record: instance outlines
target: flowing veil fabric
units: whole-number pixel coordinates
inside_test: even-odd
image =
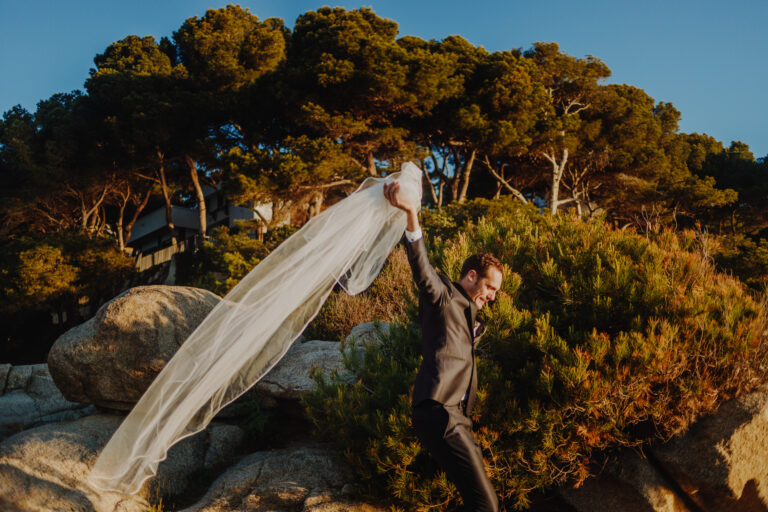
[[[384,178],[367,178],[354,193],[313,218],[265,258],[229,292],[192,333],[155,379],[113,435],[100,454],[88,477],[89,482],[98,489],[133,494],[140,490],[145,480],[153,475],[173,444],[205,428],[218,411],[250,388],[276,364],[319,310],[337,282],[351,295],[366,289],[377,276],[389,254],[400,239],[406,226],[405,213],[387,203],[382,191],[384,182],[399,181],[402,190],[420,204],[421,196],[421,171],[413,163],[405,163],[399,172]]]

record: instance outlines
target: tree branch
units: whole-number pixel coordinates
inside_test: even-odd
[[[505,180],[498,174],[491,164],[487,155],[485,154],[484,163],[492,175],[508,190],[518,199],[524,203],[528,203],[528,202],[524,195],[520,191],[513,187]]]
[[[334,182],[328,183],[321,185],[304,185],[296,187],[303,190],[312,189],[319,189],[330,188],[335,186],[346,185],[353,185],[356,183],[347,179],[339,180]]]

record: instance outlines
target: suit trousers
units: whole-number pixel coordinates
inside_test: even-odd
[[[450,406],[431,400],[424,400],[413,408],[412,417],[413,425],[417,435],[422,444],[438,463],[448,478],[456,487],[464,502],[464,512],[497,512],[499,508],[497,495],[486,474],[481,450],[472,433],[472,421],[464,414],[459,405]]]

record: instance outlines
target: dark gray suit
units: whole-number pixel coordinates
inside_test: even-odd
[[[492,485],[486,475],[481,451],[472,433],[472,422],[469,417],[476,397],[477,383],[474,349],[485,327],[476,320],[477,308],[462,287],[437,273],[429,262],[423,237],[411,243],[406,240],[408,259],[419,290],[419,310],[422,332],[422,362],[417,375],[412,399],[414,428],[420,440],[458,489],[467,511],[498,511],[498,500]]]

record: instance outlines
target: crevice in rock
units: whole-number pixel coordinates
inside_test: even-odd
[[[692,512],[706,512],[688,495],[677,481],[669,472],[664,465],[655,455],[651,449],[644,450],[644,453],[651,467],[655,470],[681,502]]]

